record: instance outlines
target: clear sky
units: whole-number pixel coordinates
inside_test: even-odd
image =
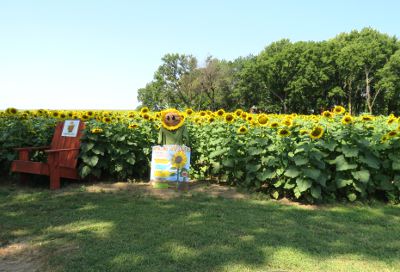
[[[259,53],[267,45],[284,37],[293,41],[306,40],[320,41],[332,38],[339,33],[370,26],[381,32],[400,38],[400,1],[392,0],[369,1],[345,0],[326,1],[320,0],[289,0],[273,1],[263,0],[203,0],[195,1],[159,0],[126,1],[118,0],[0,0],[0,109],[11,107],[22,109],[134,109],[137,105],[137,89],[143,87],[152,80],[155,71],[161,63],[162,56],[168,53],[192,54],[202,63],[208,55],[223,59],[232,60],[240,56]]]

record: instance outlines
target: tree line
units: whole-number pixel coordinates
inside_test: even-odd
[[[254,106],[260,111],[272,113],[319,113],[336,105],[341,105],[354,115],[366,112],[374,114],[399,114],[400,98],[400,43],[395,36],[390,36],[371,28],[365,28],[360,31],[355,30],[348,33],[341,33],[332,39],[318,42],[312,41],[292,42],[286,38],[272,43],[255,56],[239,57],[232,61],[221,60],[210,56],[205,60],[205,64],[200,67],[195,56],[175,53],[165,55],[152,80],[145,87],[138,90],[138,101],[154,110],[159,110],[167,107],[217,110],[218,109],[233,110],[240,108],[247,110]]]

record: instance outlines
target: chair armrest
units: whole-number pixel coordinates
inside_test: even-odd
[[[19,151],[26,151],[41,150],[48,149],[51,147],[49,146],[40,146],[36,147],[28,147],[14,148],[14,150]]]
[[[81,148],[69,148],[65,149],[57,149],[45,150],[46,153],[50,153],[65,152],[78,150]]]

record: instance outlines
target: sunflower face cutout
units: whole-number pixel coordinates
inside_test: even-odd
[[[166,129],[170,131],[176,130],[181,127],[184,124],[185,118],[178,110],[174,109],[167,109],[169,110],[164,110],[161,115],[161,118],[162,126]]]
[[[158,144],[163,145],[184,145],[189,146],[189,138],[186,126],[184,124],[185,118],[184,114],[175,109],[168,109],[161,112],[161,127],[159,133]]]

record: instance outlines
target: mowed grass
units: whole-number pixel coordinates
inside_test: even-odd
[[[189,192],[173,199],[159,199],[127,191],[108,193],[89,193],[84,190],[72,189],[61,192],[52,192],[42,189],[22,189],[18,187],[4,186],[0,188],[0,242],[3,247],[15,241],[25,241],[41,247],[40,253],[46,255],[45,268],[49,271],[276,271],[400,271],[400,206],[380,204],[367,205],[355,204],[314,207],[313,209],[266,200],[213,198],[201,194],[193,195]]]

